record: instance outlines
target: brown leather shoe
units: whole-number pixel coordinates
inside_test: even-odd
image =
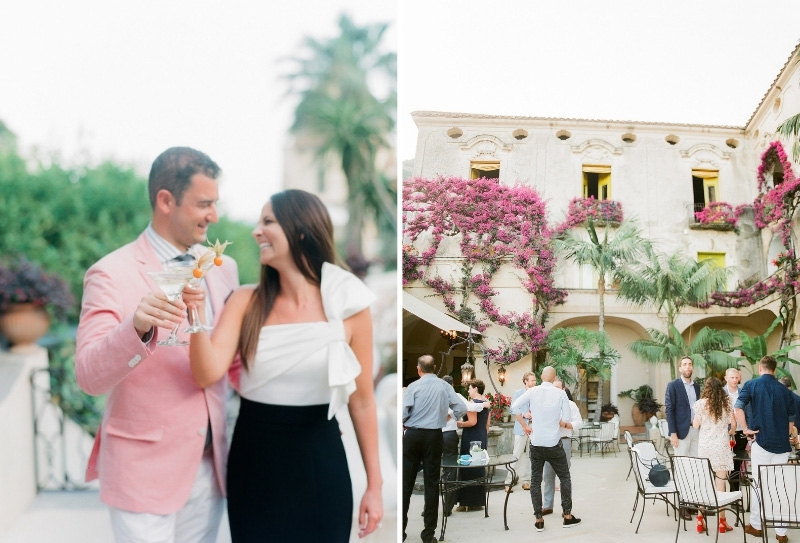
[[[776,538],[778,542],[779,543],[788,543],[788,536],[784,535],[777,535],[776,533]]]
[[[749,524],[746,524],[744,529],[745,533],[756,537],[762,537],[762,530],[756,529]]]
[[[542,515],[548,515],[553,513],[553,509],[545,508],[543,508],[542,511]]]

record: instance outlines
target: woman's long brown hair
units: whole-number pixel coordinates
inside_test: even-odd
[[[714,377],[710,377],[705,382],[701,397],[707,399],[707,408],[714,421],[718,421],[724,416],[730,417],[731,409],[729,397],[723,387],[721,381]]]
[[[304,277],[316,285],[320,285],[323,262],[337,263],[333,239],[333,227],[327,209],[318,197],[302,190],[290,189],[275,194],[271,197],[272,209],[276,220],[286,235],[293,260]],[[248,369],[255,355],[260,333],[280,291],[280,276],[277,270],[265,264],[261,269],[260,280],[252,296],[244,316],[238,349],[244,368]]]

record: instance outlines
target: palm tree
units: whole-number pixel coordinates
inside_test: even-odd
[[[736,358],[729,354],[734,341],[733,332],[716,330],[708,327],[703,327],[688,345],[678,330],[674,325],[669,325],[669,333],[649,328],[650,339],[639,339],[628,345],[629,350],[644,361],[652,363],[671,363],[672,378],[675,379],[675,364],[677,360],[686,356],[690,357],[696,366],[709,368],[713,372],[719,372],[731,367],[737,367]]]
[[[653,304],[658,314],[663,314],[665,318],[667,333],[660,332],[666,337],[671,336],[677,317],[685,306],[706,302],[713,292],[723,290],[726,286],[728,269],[716,267],[710,260],[698,262],[677,252],[671,255],[657,252],[648,247],[645,259],[635,265],[620,270],[617,276],[619,281],[619,296],[638,305]],[[675,363],[677,358],[660,358],[661,362],[670,363],[671,378],[676,378]]]
[[[598,292],[599,302],[598,331],[604,334],[604,300],[607,278],[615,278],[618,271],[639,257],[647,243],[641,236],[641,231],[633,221],[623,221],[611,237],[610,232],[610,225],[606,222],[602,239],[599,237],[593,219],[588,219],[586,229],[589,239],[585,239],[571,230],[567,230],[562,237],[555,239],[555,248],[568,259],[582,266],[590,265],[598,275]],[[604,380],[609,377],[600,371],[598,375],[598,405],[602,405]],[[598,409],[595,413],[595,420],[599,420],[600,413]],[[602,348],[597,356],[604,357]]]
[[[366,221],[372,220],[385,239],[387,230],[392,240],[397,233],[396,180],[388,179],[379,172],[376,164],[380,151],[392,149],[389,139],[395,126],[396,104],[396,52],[384,53],[380,52],[381,40],[388,24],[377,24],[357,27],[346,14],[339,18],[340,35],[332,39],[320,42],[308,36],[303,42],[308,55],[292,59],[299,65],[295,72],[286,76],[292,92],[300,96],[291,130],[295,133],[311,134],[318,141],[317,158],[324,162],[329,155],[337,158],[347,181],[348,191],[348,224],[343,238],[346,242],[345,253],[351,261],[363,260],[362,235]],[[381,75],[388,86],[387,97],[379,100],[372,91],[369,83]],[[394,244],[386,249],[385,257],[396,258]]]
[[[558,376],[567,385],[574,385],[573,392],[581,388],[590,377],[598,376],[602,381],[610,378],[612,368],[618,363],[620,356],[619,352],[611,347],[609,337],[605,332],[591,331],[581,327],[559,328],[550,330],[546,339],[548,355],[551,364],[556,370]],[[599,387],[597,403],[598,407],[595,412],[598,417],[600,412],[599,406],[603,405],[602,391]]]
[[[800,113],[786,119],[776,128],[776,132],[791,142],[792,159],[796,162],[800,159]]]
[[[739,359],[749,363],[752,376],[757,376],[757,364],[764,356],[769,355],[775,358],[777,362],[781,364],[777,369],[776,374],[778,377],[787,376],[791,377],[790,373],[785,369],[787,363],[800,364],[799,361],[788,356],[789,352],[795,347],[790,345],[770,354],[767,349],[767,338],[776,327],[783,322],[779,315],[771,324],[763,334],[752,337],[749,336],[742,331],[739,331],[740,340],[740,344],[732,349],[740,351]]]
[[[800,112],[786,119],[776,128],[776,132],[791,142],[792,159],[796,162],[800,159]],[[796,62],[800,62],[799,58]]]

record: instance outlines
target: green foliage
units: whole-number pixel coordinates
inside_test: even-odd
[[[258,283],[261,268],[260,259],[260,252],[258,246],[252,236],[252,226],[220,217],[219,223],[209,225],[208,237],[212,242],[216,239],[233,242],[225,249],[225,254],[235,259],[238,266],[240,282],[244,284]]]
[[[547,338],[548,362],[554,367],[559,378],[567,385],[573,385],[573,392],[580,388],[587,379],[596,376],[602,379],[610,378],[612,368],[619,362],[620,353],[611,347],[609,337],[605,332],[591,331],[581,327],[551,329],[548,333]]]
[[[715,372],[736,366],[735,358],[729,354],[733,343],[733,334],[728,331],[721,331],[706,327],[701,329],[689,345],[687,344],[676,327],[671,325],[669,334],[653,329],[648,329],[651,339],[638,339],[628,346],[629,350],[644,361],[652,363],[666,363],[670,364],[672,378],[676,378],[675,367],[680,358],[686,356],[691,358],[695,366],[706,367]]]
[[[136,237],[149,222],[150,210],[144,182],[132,169],[107,162],[93,168],[65,169],[55,163],[40,165],[32,172],[27,171],[21,158],[14,153],[0,154],[0,214],[3,218],[3,227],[0,231],[0,255],[21,255],[66,279],[77,299],[81,298],[83,277],[86,269],[104,255]],[[77,308],[69,317],[73,320],[77,318]]]
[[[78,387],[74,373],[75,361],[75,341],[66,341],[51,349],[49,356],[50,384],[52,401],[61,408],[65,415],[74,421],[90,435],[95,436],[101,423],[105,402],[105,396],[90,396],[86,394]]]
[[[643,384],[637,388],[623,391],[618,393],[618,396],[631,398],[638,407],[640,412],[646,415],[656,414],[663,405],[655,399],[652,387],[647,384]]]
[[[732,349],[739,349],[740,353],[738,360],[748,362],[753,377],[758,375],[758,362],[765,356],[769,355],[775,358],[779,365],[776,371],[776,377],[791,376],[785,368],[787,363],[796,364],[800,364],[799,361],[788,356],[788,353],[794,348],[791,345],[770,353],[767,348],[767,338],[782,321],[781,317],[777,317],[763,334],[751,337],[746,334],[742,331],[739,331],[740,344]]]
[[[800,158],[800,114],[796,114],[786,119],[776,128],[776,132],[791,143],[792,158],[796,163]]]
[[[11,258],[22,256],[66,280],[77,301],[82,298],[83,278],[86,270],[102,257],[139,236],[151,219],[146,180],[137,174],[132,167],[106,162],[94,167],[85,166],[63,167],[54,159],[47,163],[40,162],[29,169],[0,129],[0,216],[3,220],[3,227],[0,231],[0,255]],[[221,217],[219,224],[210,226],[210,239],[230,240],[235,242],[225,251],[239,263],[240,278],[243,283],[256,283],[260,273],[259,251],[250,233],[253,227]],[[67,316],[71,322],[76,322],[79,310],[77,304]]]
[[[731,270],[727,268],[718,268],[709,260],[698,262],[678,252],[669,255],[648,249],[646,258],[632,266],[621,270],[618,275],[619,285],[618,296],[637,305],[652,304],[660,315],[664,311],[667,328],[673,326],[677,317],[686,305],[696,305],[707,303],[712,293],[726,289],[727,277]]]
[[[395,125],[396,107],[396,52],[381,52],[381,42],[388,24],[375,24],[359,27],[345,14],[339,20],[340,35],[322,42],[308,36],[304,41],[301,54],[290,59],[296,64],[296,70],[283,77],[289,82],[289,93],[300,97],[292,127],[292,132],[312,135],[317,146],[316,156],[324,165],[330,156],[339,162],[348,186],[348,221],[343,249],[339,251],[353,267],[363,262],[362,237],[365,225],[370,222],[375,225],[381,238],[391,240],[380,256],[388,266],[396,267],[397,199],[396,180],[383,176],[377,162],[382,152],[391,152],[390,138]],[[370,80],[381,77],[389,86],[388,96],[384,99],[377,97],[370,87]]]

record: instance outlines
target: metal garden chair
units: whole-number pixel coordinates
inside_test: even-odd
[[[717,490],[714,485],[715,476],[708,458],[703,458],[684,456],[672,456],[672,468],[674,481],[679,496],[678,509],[696,509],[705,517],[718,515],[720,511],[731,511],[741,523],[743,541],[746,537],[743,520],[744,508],[741,491],[725,492]],[[711,523],[714,529],[716,543],[719,533],[715,523]],[[676,543],[680,532],[680,521],[676,532]],[[705,529],[707,536],[709,522],[705,522]],[[683,520],[684,531],[687,529]]]
[[[630,448],[629,451],[633,464],[633,471],[637,484],[637,493],[630,522],[631,524],[635,515],[640,497],[642,500],[642,508],[639,521],[635,532],[637,534],[642,520],[647,499],[660,500],[665,502],[667,509],[667,515],[671,506],[677,521],[677,501],[678,499],[677,490],[673,481],[671,481],[665,486],[655,486],[650,483],[647,478],[650,467],[649,463],[645,462],[640,454],[640,445],[645,445],[641,443]],[[652,442],[648,442],[651,446]]]
[[[800,474],[800,464],[778,464],[776,465],[759,465],[759,483],[752,482],[758,498],[762,522],[762,538],[765,543],[768,539],[767,527],[784,527],[792,529],[800,528]]]

